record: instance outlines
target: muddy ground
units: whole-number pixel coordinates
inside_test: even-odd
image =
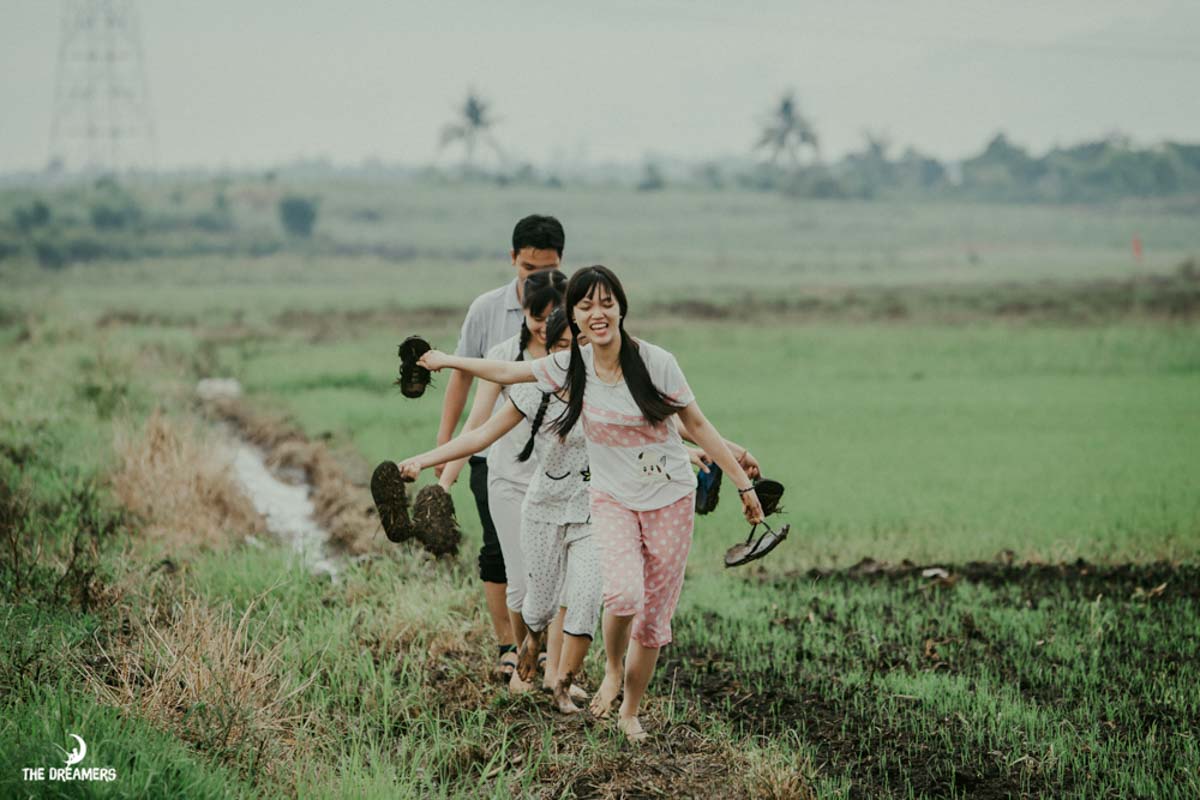
[[[880,683],[890,672],[956,675],[1014,687],[1033,708],[1058,709],[1124,703],[1134,712],[1092,720],[1101,740],[1153,736],[1194,736],[1200,727],[1183,709],[1126,694],[1139,692],[1121,681],[1123,663],[1146,664],[1148,670],[1171,670],[1200,654],[1200,631],[1185,641],[1163,641],[1148,647],[1136,627],[1121,611],[1108,633],[1102,670],[1110,679],[1093,696],[1068,677],[1080,666],[1054,657],[1032,669],[1010,632],[975,619],[989,608],[1036,610],[1041,604],[1062,607],[1107,598],[1119,608],[1155,604],[1160,612],[1193,613],[1200,594],[1200,567],[1158,564],[1097,566],[1083,561],[1059,565],[981,563],[936,567],[866,561],[842,572],[817,570],[759,581],[782,593],[807,598],[769,621],[795,634],[795,651],[758,668],[730,660],[709,642],[685,633],[663,655],[655,683],[675,686],[677,693],[717,717],[728,719],[745,734],[777,739],[795,732],[819,754],[817,768],[851,778],[851,798],[905,797],[909,786],[917,796],[987,798],[1054,796],[1081,791],[1096,778],[1029,757],[1012,764],[1005,753],[950,748],[945,739],[969,741],[973,728],[989,723],[957,714],[944,717],[918,697],[895,694]],[[882,622],[876,630],[865,630],[858,615],[864,587],[893,589],[895,601],[873,609]],[[807,647],[807,626],[832,626],[841,637],[835,652]],[[986,605],[955,602],[954,588],[974,584],[996,589]],[[1150,749],[1130,754],[1167,775],[1177,767],[1170,755]],[[704,611],[698,627],[713,631],[730,630],[738,623]],[[898,617],[924,614],[921,637],[905,638]],[[869,674],[865,684],[841,684],[838,675],[856,668]],[[897,700],[901,711],[888,714],[879,709],[884,693]],[[1062,717],[1073,725],[1088,717],[1063,711]]]

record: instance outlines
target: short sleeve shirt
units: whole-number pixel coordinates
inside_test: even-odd
[[[480,295],[471,303],[463,323],[455,352],[459,356],[481,358],[495,345],[519,334],[523,317],[523,312],[517,293],[517,282],[515,277],[510,283]],[[488,452],[486,448],[477,455],[485,456]]]
[[[580,348],[587,378],[581,421],[587,443],[592,488],[610,495],[620,504],[632,510],[651,510],[665,507],[683,498],[695,489],[696,481],[673,414],[659,425],[651,425],[641,413],[623,379],[607,385],[596,376],[591,345]],[[654,385],[674,404],[684,407],[694,401],[694,396],[673,355],[659,347],[638,339],[638,350]],[[538,389],[549,392],[559,391],[566,384],[569,353],[559,352],[531,362]]]
[[[590,478],[587,442],[581,427],[577,424],[563,440],[550,426],[565,410],[566,404],[554,394],[545,394],[531,383],[511,386],[510,400],[531,424],[537,417],[543,398],[549,399],[534,439],[533,462],[537,465],[522,506],[523,519],[560,525],[587,522],[590,518],[589,482]]]
[[[516,459],[532,434],[530,423],[525,419],[494,443],[486,452],[489,480],[504,480],[517,485],[523,489],[528,486],[537,466],[532,459],[522,463]],[[515,361],[519,353],[519,336],[514,336],[488,349],[486,358],[496,360]],[[502,386],[500,394],[492,410],[493,415],[508,402],[508,397],[511,387]],[[526,359],[530,358],[526,352]]]

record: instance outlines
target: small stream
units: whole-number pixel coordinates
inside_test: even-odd
[[[301,471],[289,476],[294,482],[282,481],[267,465],[265,451],[243,439],[232,426],[224,426],[227,436],[222,449],[229,461],[232,473],[243,491],[265,521],[269,531],[298,555],[312,575],[328,575],[335,582],[339,576],[339,560],[328,552],[329,533],[314,518],[314,506],[309,497],[311,488]],[[203,400],[239,397],[242,389],[235,379],[206,379],[199,382],[196,393]]]

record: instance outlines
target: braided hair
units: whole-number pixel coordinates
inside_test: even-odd
[[[534,271],[526,280],[523,287],[523,309],[536,313],[551,305],[555,310],[561,306],[567,282],[567,278],[559,269]],[[517,361],[522,361],[532,335],[523,316],[521,326]],[[546,338],[550,342],[557,340]]]
[[[532,454],[537,434],[543,422],[548,409],[552,393],[543,393],[536,413],[531,423],[531,435],[516,460],[520,462],[526,462]],[[551,345],[562,337],[568,328],[566,315],[561,306],[553,311],[547,319],[546,326],[547,343]]]

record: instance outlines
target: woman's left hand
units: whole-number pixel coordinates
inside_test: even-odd
[[[763,511],[759,500],[755,492],[752,487],[749,491],[743,492],[739,491],[739,495],[743,505],[744,515],[748,522],[755,525],[761,523],[764,519]]]
[[[741,455],[737,460],[739,464],[743,469],[751,480],[758,479],[761,475],[760,465],[747,449]]]

